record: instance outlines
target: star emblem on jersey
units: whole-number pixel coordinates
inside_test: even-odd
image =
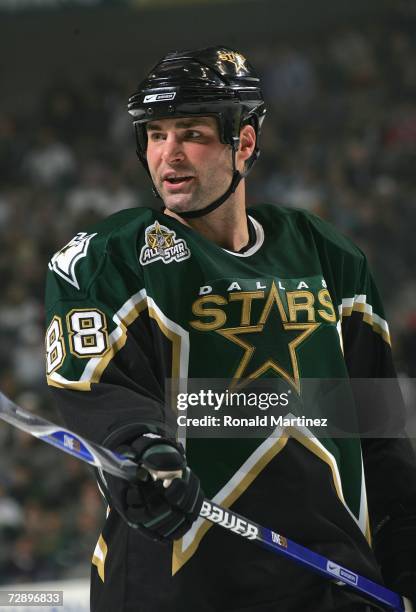
[[[289,322],[285,311],[280,300],[278,291],[275,284],[273,283],[265,305],[257,325],[253,325],[219,329],[215,331],[244,350],[242,357],[233,375],[233,387],[237,388],[243,384],[237,382],[241,378],[252,380],[269,375],[277,374],[282,377],[300,394],[300,375],[297,354],[297,349],[321,324],[317,322]],[[279,320],[285,333],[279,342],[273,329],[276,325]],[[270,316],[278,308],[278,317]],[[270,343],[265,344],[264,337],[271,339]]]
[[[165,265],[174,261],[179,262],[190,258],[190,251],[184,239],[176,239],[176,233],[163,225],[156,221],[155,223],[145,229],[145,240],[146,244],[141,248],[140,255],[140,264],[145,265],[158,261],[162,261]]]
[[[54,255],[48,265],[49,269],[53,271],[79,290],[79,284],[75,272],[75,268],[78,261],[86,256],[91,239],[97,235],[96,233],[88,234],[84,232],[80,232],[66,245]]]

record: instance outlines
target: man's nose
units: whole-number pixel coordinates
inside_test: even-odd
[[[163,146],[162,156],[164,161],[170,163],[181,162],[184,158],[184,153],[182,143],[180,139],[174,134],[168,134]]]

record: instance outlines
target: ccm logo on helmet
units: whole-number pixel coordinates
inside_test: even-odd
[[[208,501],[204,500],[202,508],[200,512],[200,516],[206,518],[215,523],[217,523],[230,530],[249,539],[255,539],[258,535],[258,527],[242,518],[231,514],[224,509],[214,505]]]
[[[144,97],[143,103],[148,103],[160,101],[165,101],[174,99],[176,95],[176,92],[171,92],[169,93],[151,94]]]

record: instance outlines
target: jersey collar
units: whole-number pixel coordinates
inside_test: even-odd
[[[225,249],[221,249],[226,252],[237,257],[248,257],[252,255],[258,251],[261,247],[264,241],[264,231],[262,225],[255,219],[248,214],[248,219],[251,224],[255,234],[255,239],[253,244],[246,250],[238,252],[233,251]]]

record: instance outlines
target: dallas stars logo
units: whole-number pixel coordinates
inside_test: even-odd
[[[237,72],[244,71],[246,72],[247,70],[245,63],[247,60],[241,54],[233,52],[225,51],[218,52],[218,57],[221,61],[230,62],[234,64]]]
[[[232,378],[231,388],[242,387],[252,380],[263,377],[282,377],[301,395],[301,377],[307,375],[300,370],[298,353],[303,345],[308,344],[309,337],[324,324],[334,326],[332,331],[338,337],[336,312],[324,278],[317,276],[306,279],[269,279],[224,279],[224,284],[217,282],[215,288],[208,284],[199,288],[199,296],[192,305],[193,320],[189,321],[190,327],[199,332],[213,332],[225,339],[224,349],[227,353],[227,360],[232,369],[224,375]]]
[[[156,221],[154,224],[146,228],[145,233],[146,244],[142,248],[140,254],[140,264],[145,265],[158,261],[162,261],[165,265],[174,261],[179,262],[189,258],[190,256],[190,251],[184,239],[176,239],[175,232],[160,224]]]
[[[217,333],[223,336],[244,350],[242,357],[233,375],[233,388],[243,386],[236,380],[242,378],[253,380],[272,373],[280,375],[300,393],[300,375],[297,354],[297,349],[321,324],[317,322],[289,322],[275,283],[273,282],[261,315],[256,325],[217,329]],[[277,309],[283,330],[288,333],[281,336],[275,334],[276,317],[272,315],[274,305]],[[270,341],[264,339],[269,337]]]

